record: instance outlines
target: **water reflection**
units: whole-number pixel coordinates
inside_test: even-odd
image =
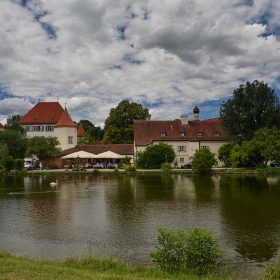
[[[149,262],[149,253],[154,250],[157,242],[157,227],[183,228],[187,230],[199,226],[220,233],[221,245],[230,266],[235,267],[242,265],[246,269],[252,269],[266,261],[274,261],[279,249],[279,239],[278,234],[280,217],[279,202],[280,188],[279,177],[241,176],[158,175],[128,175],[103,174],[98,176],[67,173],[60,177],[48,176],[12,177],[0,177],[0,249],[11,251],[32,257],[42,257],[46,258],[69,257],[79,250],[86,254],[92,251],[97,255],[104,256],[111,255],[128,258],[133,262]],[[57,187],[51,187],[49,183],[58,179]]]
[[[274,180],[265,177],[247,176],[223,176],[220,183],[221,198],[220,202],[222,211],[223,227],[227,237],[234,245],[235,250],[245,258],[251,261],[261,262],[268,261],[277,255],[279,244],[279,233],[278,235],[280,217],[279,206],[279,198],[280,192],[278,179],[274,178]]]

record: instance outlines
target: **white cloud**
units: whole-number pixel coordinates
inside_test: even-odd
[[[0,2],[0,55],[0,112],[3,121],[8,114],[25,114],[34,102],[39,99],[47,101],[59,100],[61,104],[66,103],[70,113],[76,121],[87,118],[96,125],[103,124],[111,109],[125,98],[148,106],[153,119],[176,119],[182,114],[192,114],[192,110],[196,103],[203,107],[203,102],[208,102],[205,111],[209,109],[209,101],[225,100],[240,83],[257,79],[267,82],[273,86],[278,86],[279,67],[278,65],[280,48],[278,39],[279,21],[276,11],[280,8],[278,1],[254,1],[252,5],[245,5],[243,1],[192,0],[156,1],[113,1],[61,0],[27,1],[28,8],[21,6],[19,2],[5,0]],[[212,105],[218,117],[217,106]],[[263,37],[264,32],[272,36]]]

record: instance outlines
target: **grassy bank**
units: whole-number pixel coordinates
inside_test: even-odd
[[[0,253],[0,280],[40,280],[53,279],[60,280],[79,279],[118,280],[138,280],[142,279],[157,280],[171,279],[182,280],[228,280],[233,278],[226,277],[210,276],[200,277],[183,274],[170,274],[157,269],[142,267],[131,267],[130,265],[107,259],[101,259],[89,258],[81,260],[71,259],[62,262],[56,261],[42,261],[19,257],[14,256],[8,253]]]

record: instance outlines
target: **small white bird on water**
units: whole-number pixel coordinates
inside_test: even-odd
[[[50,186],[57,186],[58,184],[58,180],[55,181],[57,182],[52,182],[51,181]]]

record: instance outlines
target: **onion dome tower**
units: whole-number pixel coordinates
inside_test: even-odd
[[[193,110],[194,115],[194,119],[195,121],[199,121],[199,114],[200,110],[197,106],[197,103],[196,106]]]

